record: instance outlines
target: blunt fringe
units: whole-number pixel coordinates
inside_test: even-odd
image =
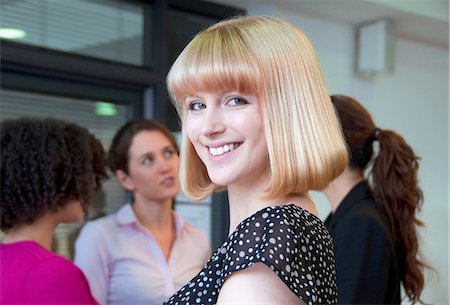
[[[182,121],[185,117],[186,106],[184,101],[186,97],[200,91],[212,92],[238,91],[244,94],[254,94],[263,104],[263,115],[269,155],[271,183],[265,194],[267,200],[289,195],[303,194],[309,190],[320,190],[343,171],[347,164],[348,154],[339,123],[325,85],[318,60],[310,42],[300,30],[291,24],[275,17],[260,16],[258,17],[237,17],[217,23],[197,35],[182,52],[173,65],[167,77],[168,91]],[[206,169],[183,130],[182,134],[180,180],[184,192],[191,200],[200,200],[223,188],[212,183],[208,176]]]

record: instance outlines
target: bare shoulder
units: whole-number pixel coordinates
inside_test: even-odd
[[[219,294],[217,304],[268,304],[283,304],[304,305],[305,303],[289,289],[289,288],[269,267],[262,263],[257,263],[241,271],[232,273],[225,281]]]

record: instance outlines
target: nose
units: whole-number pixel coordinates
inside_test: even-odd
[[[159,159],[159,171],[163,173],[169,172],[171,170],[172,166],[172,165],[169,159],[165,158],[163,157],[165,156],[161,156]]]
[[[225,130],[225,125],[223,121],[223,117],[220,108],[212,107],[208,107],[205,111],[203,115],[203,119],[201,129],[201,133],[203,136],[210,137],[220,134]]]

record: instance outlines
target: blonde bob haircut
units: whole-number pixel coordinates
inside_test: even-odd
[[[294,195],[302,195],[309,190],[318,190],[323,188],[343,171],[347,164],[348,154],[339,122],[327,91],[315,52],[307,37],[297,28],[291,24],[278,18],[265,16],[251,17],[239,17],[219,22],[195,36],[178,57],[167,76],[168,91],[181,119],[182,124],[186,114],[185,98],[199,92],[222,92],[235,91],[256,96],[262,104],[265,133],[268,147],[270,176],[270,183],[264,197],[270,199]],[[208,175],[206,168],[198,156],[186,134],[185,128],[182,128],[180,179],[185,196],[197,201],[203,199],[215,191],[223,190],[224,187],[213,184]]]

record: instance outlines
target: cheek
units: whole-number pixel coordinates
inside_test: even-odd
[[[247,121],[242,122],[242,126],[246,126],[246,130],[248,130],[248,133],[259,139],[261,140],[259,141],[265,141],[266,137],[264,129],[264,126],[262,118],[255,116],[254,116],[252,121],[247,120]]]
[[[195,145],[196,141],[197,142],[200,135],[200,131],[201,125],[199,121],[200,120],[191,119],[190,120],[188,115],[188,117],[184,123],[185,132],[188,139]]]
[[[175,170],[178,171],[179,167],[179,157],[177,156],[178,157],[174,157],[172,161],[172,165]]]
[[[129,172],[129,176],[135,184],[151,182],[150,180],[155,180],[153,179],[152,179],[156,174],[152,168],[138,167],[137,167],[132,170],[130,168]]]
[[[248,132],[251,132],[257,141],[256,146],[258,150],[261,154],[268,155],[267,139],[262,121],[258,121],[260,122],[254,122],[254,128],[253,128]]]
[[[259,144],[259,150],[262,156],[264,156],[264,158],[268,158],[268,156],[269,154],[266,140],[264,136],[261,136],[260,140],[258,144]]]

